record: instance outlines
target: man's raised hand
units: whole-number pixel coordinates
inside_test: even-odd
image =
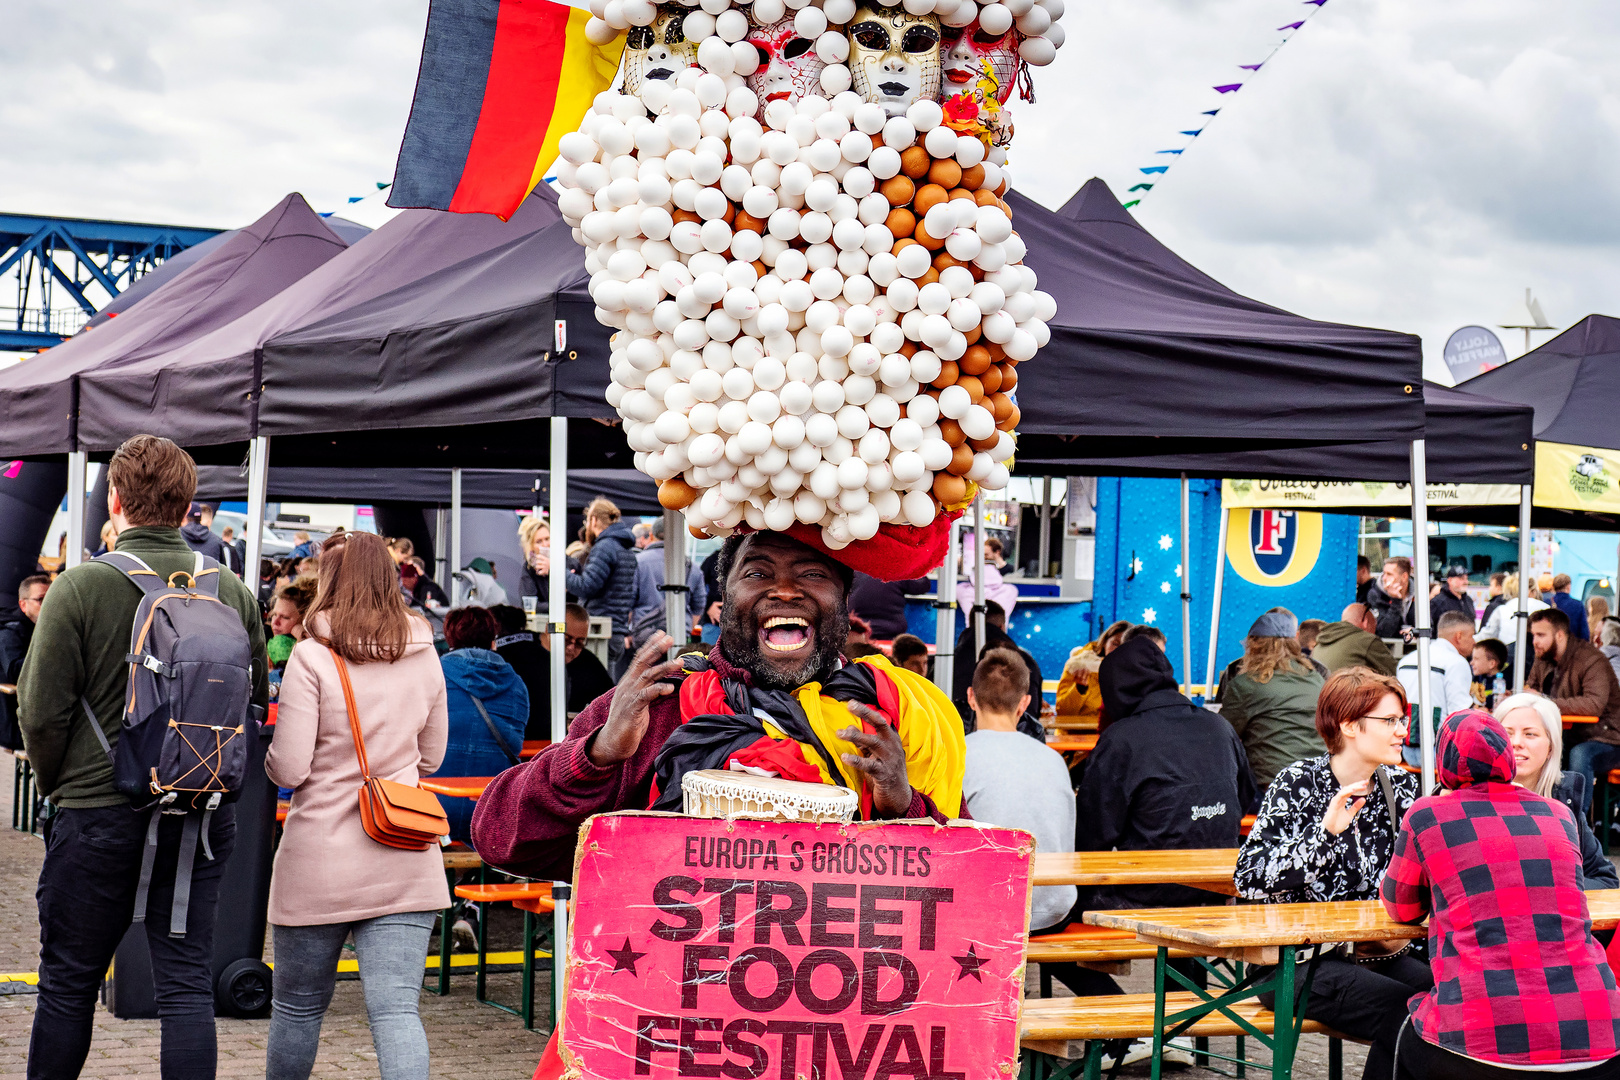
[[[903,815],[911,805],[913,792],[907,773],[905,748],[898,734],[881,713],[867,705],[852,702],[847,705],[852,714],[872,725],[875,731],[867,733],[853,727],[841,730],[838,734],[861,750],[859,754],[845,753],[841,755],[842,762],[865,777],[873,790],[873,809],[880,817],[893,818]]]
[[[650,719],[650,706],[653,701],[672,692],[675,685],[663,681],[678,672],[682,666],[679,660],[664,661],[660,659],[675,642],[667,633],[657,632],[641,648],[615,689],[607,720],[597,732],[588,750],[590,760],[600,768],[622,762],[634,756],[646,734]]]

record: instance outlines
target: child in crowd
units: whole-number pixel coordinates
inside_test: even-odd
[[[929,658],[927,646],[920,638],[908,633],[897,636],[892,642],[890,653],[893,663],[897,666],[905,668],[927,677],[929,673]]]

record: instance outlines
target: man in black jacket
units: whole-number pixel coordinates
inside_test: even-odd
[[[181,529],[181,536],[190,548],[227,566],[230,564],[223,540],[210,529],[215,509],[208,504],[192,501],[186,519]]]
[[[1236,848],[1242,816],[1257,791],[1243,747],[1231,725],[1215,714],[1195,706],[1178,691],[1173,669],[1164,652],[1151,639],[1140,637],[1119,645],[1102,663],[1098,676],[1106,712],[1112,719],[1088,761],[1078,797],[1076,851]],[[1218,895],[1183,885],[1137,885],[1097,888],[1085,906],[1094,909],[1194,906],[1225,902]]]
[[[921,595],[933,593],[935,586],[928,578],[893,581],[883,581],[857,571],[850,596],[850,613],[865,619],[870,626],[873,640],[890,641],[907,632],[906,595]]]
[[[0,624],[0,681],[14,687],[19,678],[50,581],[48,575],[36,574],[24,578],[18,585],[18,613],[15,618]],[[0,696],[0,746],[15,751],[24,747],[17,721],[17,696],[12,692]]]
[[[1468,574],[1467,568],[1459,564],[1447,568],[1443,588],[1430,601],[1431,627],[1438,627],[1441,616],[1452,610],[1467,616],[1471,623],[1476,621],[1477,614],[1472,597],[1467,594]]]
[[[1378,579],[1368,590],[1366,604],[1375,616],[1377,637],[1384,638],[1400,637],[1403,627],[1414,625],[1411,573],[1412,569],[1410,560],[1404,557],[1392,557],[1386,561]]]

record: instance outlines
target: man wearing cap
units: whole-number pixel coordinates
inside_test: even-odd
[[[215,509],[209,504],[194,501],[190,503],[186,520],[181,529],[181,535],[187,545],[194,551],[214,559],[223,565],[230,567],[223,540],[210,529]]]
[[[474,844],[486,862],[533,878],[567,880],[571,875],[578,828],[592,814],[633,809],[681,810],[681,779],[687,771],[738,765],[795,780],[836,784],[860,790],[862,820],[931,817],[940,822],[963,814],[964,731],[950,699],[919,674],[892,666],[881,654],[846,663],[839,654],[847,639],[851,569],[785,533],[761,532],[727,538],[718,565],[724,588],[720,642],[708,653],[666,661],[670,636],[657,632],[634,657],[620,683],[574,718],[567,739],[495,778],[478,802],[472,824]]]
[[[1431,616],[1431,627],[1438,627],[1443,614],[1454,611],[1466,615],[1471,625],[1475,623],[1477,614],[1472,597],[1467,594],[1468,574],[1467,568],[1458,563],[1447,568],[1442,589],[1430,600]]]

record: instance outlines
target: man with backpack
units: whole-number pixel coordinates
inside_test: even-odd
[[[19,683],[19,723],[39,784],[58,812],[46,823],[46,856],[37,892],[41,933],[38,994],[28,1066],[28,1077],[76,1077],[89,1051],[97,992],[118,944],[133,920],[144,916],[162,1035],[161,1076],[211,1079],[217,1063],[211,952],[220,881],[235,838],[234,797],[240,787],[247,746],[267,698],[265,646],[257,601],[241,581],[188,547],[180,531],[196,487],[195,465],[189,455],[167,439],[139,434],[122,444],[109,463],[109,516],[119,532],[113,554],[66,571],[50,588]],[[159,759],[183,737],[202,755],[182,777],[163,774]],[[149,771],[155,791],[140,792],[134,782]],[[182,662],[202,678],[179,679]]]

